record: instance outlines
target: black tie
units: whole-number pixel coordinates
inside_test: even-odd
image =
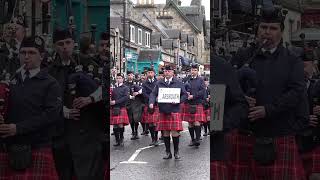
[[[26,81],[30,80],[30,72],[27,70],[25,73],[25,77],[24,82],[28,82]]]
[[[170,83],[170,81],[168,80],[166,82],[168,86]]]

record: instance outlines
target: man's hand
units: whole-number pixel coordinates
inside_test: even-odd
[[[255,120],[264,118],[266,117],[266,113],[265,108],[264,106],[256,106],[258,107],[253,107],[248,110],[250,111],[248,117],[251,122],[255,121]]]
[[[189,100],[193,99],[193,95],[188,95],[188,100]]]
[[[80,110],[78,109],[70,109],[69,116],[70,119],[76,120],[80,120]]]
[[[150,109],[153,109],[154,107],[153,103],[152,105],[151,103],[149,106]]]
[[[210,98],[206,98],[206,101],[209,102],[210,100]]]
[[[78,97],[80,98],[76,98],[73,102],[73,107],[79,109],[80,109],[92,103],[93,103],[90,97]]]
[[[315,115],[320,115],[320,106],[315,106],[313,109],[314,116]]]
[[[309,120],[309,125],[313,127],[317,127],[318,125],[318,119],[316,115],[311,115],[309,116],[310,122]]]
[[[4,138],[16,135],[16,124],[0,124],[0,130],[1,138]]]
[[[255,107],[256,103],[256,99],[255,99],[251,97],[245,96],[246,99],[249,105],[249,107]]]
[[[115,101],[113,100],[114,101],[110,101],[110,105],[115,105]]]

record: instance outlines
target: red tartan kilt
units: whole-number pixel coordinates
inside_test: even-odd
[[[184,120],[185,114],[187,112],[186,107],[186,103],[181,103],[180,105],[180,109],[181,117],[182,121],[186,121]]]
[[[111,107],[110,114],[111,118],[110,119],[110,125],[116,125],[121,124],[128,125],[129,123],[129,119],[127,113],[127,111],[125,107],[122,107],[120,111],[120,115],[116,116],[114,116],[112,115],[113,110]]]
[[[305,153],[301,154],[301,155],[303,162],[304,167],[307,177],[308,177],[313,173],[320,173],[320,146],[318,146],[310,152]]]
[[[145,105],[143,114],[142,118],[142,121],[140,122],[145,123],[154,123],[158,122],[160,114],[159,116],[159,107],[155,106],[154,113],[152,114],[151,115],[148,111],[148,107],[146,106]]]
[[[214,180],[230,180],[233,179],[229,177],[228,169],[228,165],[227,162],[223,161],[212,161],[214,162],[210,162],[210,178]]]
[[[182,125],[181,114],[179,113],[174,113],[168,114],[160,113],[159,121],[156,124],[156,131],[182,131],[183,129]]]
[[[295,136],[289,136],[276,138],[275,142],[276,144],[277,159],[276,159],[274,164],[269,166],[262,166],[256,163],[256,162],[253,158],[253,146],[255,139],[252,137],[247,136],[238,134],[236,131],[226,136],[226,140],[230,146],[230,150],[228,153],[228,158],[230,166],[229,173],[230,177],[239,177],[239,179],[244,179],[250,177],[249,179],[265,179],[265,177],[270,177],[269,180],[281,180],[285,179],[296,180],[305,180],[305,174],[302,163],[295,140]]]
[[[204,110],[204,112],[206,117],[205,120],[206,118],[205,122],[210,122],[211,113],[211,109],[210,108],[206,110]]]
[[[184,108],[183,119],[185,121],[191,123],[196,121],[201,122],[205,122],[207,121],[206,117],[207,118],[202,104],[197,105],[196,108],[196,113],[194,114],[190,114],[189,111],[189,104],[186,104]]]
[[[0,152],[0,179],[7,180],[15,180],[19,179],[24,180],[34,180],[38,179],[51,180],[58,180],[58,176],[56,171],[53,157],[51,148],[41,148],[39,149],[33,149],[32,152],[32,158],[33,162],[32,166],[23,171],[16,171],[12,170],[9,166],[9,161],[8,154],[4,152]]]

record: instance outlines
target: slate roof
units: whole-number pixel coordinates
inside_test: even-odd
[[[162,47],[165,49],[172,49],[172,47],[174,48],[178,48],[179,46],[178,40],[170,39],[163,39],[162,42]]]
[[[178,29],[165,29],[164,31],[166,32],[170,39],[180,39],[181,37],[181,31]]]

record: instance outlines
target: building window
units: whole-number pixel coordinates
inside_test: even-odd
[[[140,29],[138,29],[138,44],[141,45],[142,45],[142,30]]]
[[[150,47],[150,33],[149,32],[145,32],[145,45],[146,47]]]
[[[130,25],[130,41],[134,43],[135,41],[135,27],[132,25]]]

